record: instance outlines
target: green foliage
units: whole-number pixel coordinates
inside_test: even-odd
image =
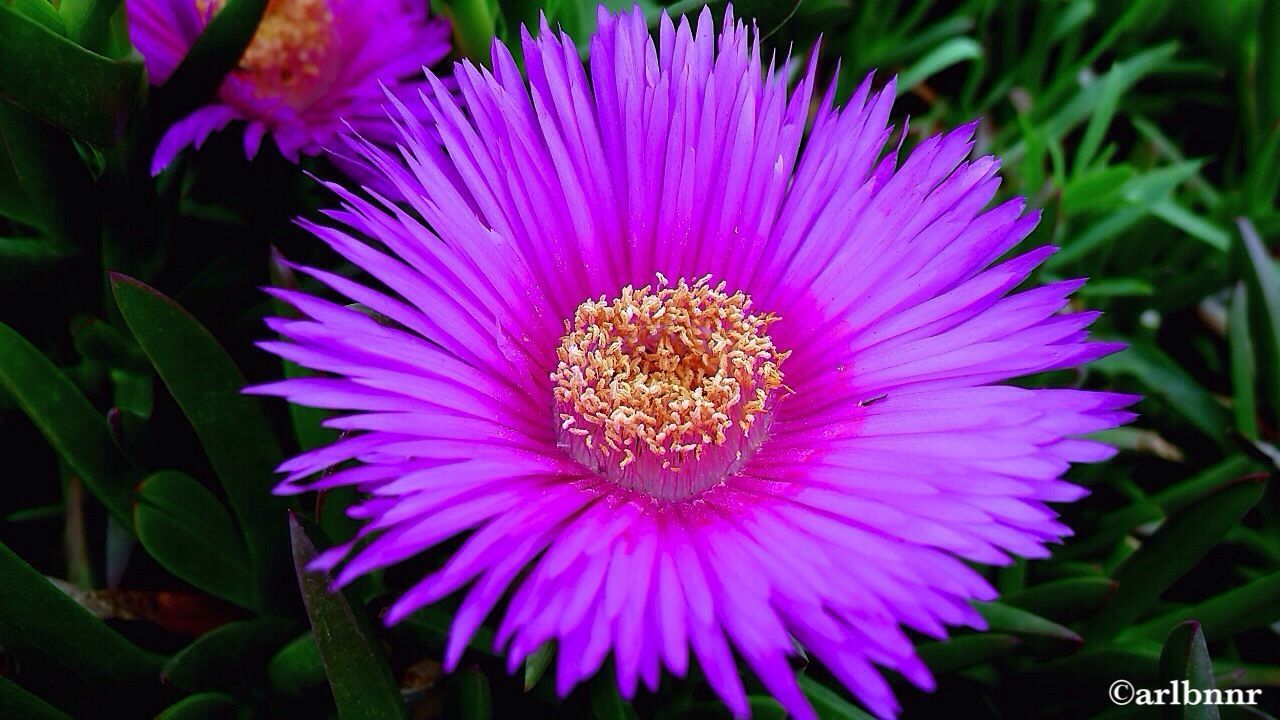
[[[288,503],[269,494],[282,457],[335,440],[323,413],[241,395],[243,385],[303,372],[255,350],[267,314],[288,314],[257,290],[266,284],[317,289],[280,262],[281,255],[352,274],[290,223],[335,201],[267,144],[251,164],[235,138],[216,137],[153,180],[148,167],[160,131],[207,100],[249,44],[267,0],[229,0],[165,87],[147,89],[121,0],[9,0],[0,4],[0,443],[10,463],[0,502],[0,717],[323,718],[728,718],[697,670],[627,702],[616,693],[612,666],[562,700],[555,696],[556,648],[544,646],[512,678],[493,646],[493,621],[481,627],[452,676],[439,667],[458,598],[448,598],[387,629],[379,620],[390,599],[439,563],[447,548],[331,593],[329,576],[306,569],[319,550],[352,538],[349,491]],[[1107,702],[1107,685],[1123,677],[1141,688],[1184,679],[1194,688],[1264,687],[1264,712],[1280,713],[1280,501],[1271,478],[1280,466],[1280,3],[1273,0],[944,0],[737,0],[733,11],[758,23],[764,51],[795,77],[816,50],[819,84],[835,82],[840,101],[874,68],[880,84],[898,76],[897,122],[912,117],[903,147],[980,115],[976,152],[1002,158],[1002,198],[1024,195],[1044,216],[1027,245],[1060,245],[1034,282],[1090,277],[1077,303],[1104,311],[1093,333],[1131,347],[1083,370],[1026,381],[1141,393],[1136,424],[1099,436],[1122,450],[1113,461],[1069,473],[1092,494],[1059,510],[1074,534],[1048,558],[983,571],[1002,595],[978,607],[987,631],[956,629],[949,638],[911,637],[939,687],[928,694],[890,676],[906,717],[1147,717]],[[518,49],[521,25],[536,29],[540,14],[570,34],[585,57],[596,22],[595,0],[433,0],[434,9],[453,18],[456,55],[487,63],[494,38]],[[822,664],[797,662],[800,686],[824,720],[869,718]],[[664,5],[673,16],[726,11],[722,0],[640,1],[653,30]],[[782,718],[784,712],[753,677],[745,680],[755,718]],[[1170,718],[1269,717],[1236,707],[1166,709]],[[332,178],[333,164],[317,157],[302,168]]]

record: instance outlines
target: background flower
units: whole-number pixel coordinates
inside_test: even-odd
[[[228,74],[217,93],[217,99],[174,124],[161,139],[152,162],[152,174],[160,172],[185,146],[201,146],[207,137],[236,120],[245,120],[244,147],[246,157],[254,158],[265,135],[270,134],[283,155],[296,163],[300,154],[313,155],[333,144],[347,124],[371,139],[391,139],[392,129],[382,109],[384,84],[393,93],[411,97],[422,83],[421,70],[442,60],[449,53],[449,25],[441,18],[428,18],[427,0],[269,0],[260,25],[234,71]],[[163,85],[226,1],[222,0],[129,0],[130,37],[146,61],[151,83]]]

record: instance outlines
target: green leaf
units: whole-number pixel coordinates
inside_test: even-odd
[[[19,266],[26,268],[43,267],[75,257],[80,252],[73,246],[50,238],[25,237],[21,238],[0,238],[0,268],[7,272],[11,267]]]
[[[232,622],[208,632],[174,655],[163,668],[162,677],[165,683],[190,692],[218,689],[229,689],[242,679],[257,679],[273,654],[297,629],[296,623],[282,618],[265,616],[252,619]]]
[[[1137,297],[1148,297],[1154,295],[1154,288],[1151,283],[1137,278],[1121,277],[1111,277],[1091,280],[1077,292],[1082,298]]]
[[[110,33],[110,24],[112,16],[120,7],[122,0],[61,0],[58,11],[64,23],[68,37],[88,49],[101,52]]]
[[[494,38],[499,11],[495,0],[442,0],[445,15],[449,18],[453,29],[453,37],[457,52],[481,65],[488,65],[490,57],[490,46]]]
[[[243,531],[252,563],[264,585],[280,577],[283,558],[284,515],[282,503],[269,493],[274,481],[274,470],[282,455],[274,431],[257,399],[240,394],[247,381],[219,343],[198,321],[170,299],[142,283],[122,275],[112,273],[111,280],[116,302],[129,328],[199,436],[204,449],[219,478]]]
[[[212,692],[207,692],[190,696],[169,707],[157,716],[155,720],[222,720],[235,717],[237,706],[233,697],[222,693]]]
[[[64,244],[64,254],[74,247],[79,251],[96,241],[100,232],[99,216],[93,194],[92,178],[72,139],[57,129],[15,105],[0,98],[0,216],[10,218]]]
[[[1280,572],[1275,572],[1240,587],[1219,594],[1201,603],[1176,610],[1126,630],[1118,637],[1121,642],[1139,639],[1159,640],[1180,623],[1191,620],[1199,622],[1206,637],[1211,640],[1228,638],[1241,632],[1269,625],[1280,620]]]
[[[244,543],[227,510],[217,498],[197,481],[178,471],[169,470],[159,472],[147,478],[140,488],[140,498],[134,510],[136,532],[143,547],[167,570],[198,588],[246,608],[256,608],[255,580]]]
[[[1022,646],[1024,640],[1013,635],[991,632],[979,634],[962,635],[943,641],[928,642],[917,646],[917,652],[921,660],[936,674],[943,674],[982,664],[1011,653]]]
[[[1080,173],[1070,179],[1061,192],[1061,212],[1071,215],[1085,211],[1095,211],[1113,208],[1120,199],[1121,188],[1135,175],[1131,165],[1116,165]]]
[[[1005,603],[1058,622],[1069,622],[1090,616],[1107,603],[1115,592],[1117,585],[1115,581],[1105,577],[1079,577],[1043,583],[1004,598]]]
[[[445,690],[445,717],[461,720],[489,720],[492,716],[492,702],[488,679],[482,672],[476,669],[466,669],[455,673],[449,681]]]
[[[128,695],[140,690],[156,690],[161,658],[138,647],[88,612],[10,550],[7,546],[0,544],[0,644],[7,654],[20,659],[29,655],[46,658],[83,680],[119,693],[122,705],[137,701]]]
[[[1080,643],[1080,637],[1069,629],[1025,610],[997,602],[975,603],[976,608],[986,621],[991,631],[1004,632],[1025,637],[1042,637],[1076,644]]]
[[[797,678],[801,689],[813,705],[816,712],[822,720],[872,720],[872,716],[845,700],[837,693],[811,677],[807,675],[801,675]]]
[[[227,0],[213,17],[158,93],[158,101],[164,108],[163,114],[172,120],[187,114],[214,95],[227,73],[235,67],[251,40],[266,9],[267,0]]]
[[[10,2],[0,5],[0,64],[5,70],[0,76],[0,96],[75,137],[103,146],[112,145],[120,138],[144,87],[142,62],[137,56],[119,60],[113,60],[89,51],[67,38],[17,12]]]
[[[1252,339],[1257,357],[1258,376],[1262,384],[1263,395],[1270,403],[1272,425],[1280,419],[1280,277],[1272,260],[1255,228],[1247,219],[1242,218],[1237,221],[1240,237],[1238,256],[1249,298],[1248,305]]]
[[[1125,206],[1109,214],[1073,237],[1070,242],[1063,245],[1062,250],[1046,262],[1046,266],[1053,268],[1062,267],[1095,251],[1116,239],[1143,219],[1153,214],[1155,206],[1163,200],[1177,187],[1195,176],[1202,165],[1201,161],[1195,160],[1157,168],[1131,178],[1121,189],[1121,197]]]
[[[1193,237],[1202,241],[1216,251],[1225,252],[1230,249],[1231,239],[1227,230],[1187,209],[1173,199],[1167,197],[1154,204],[1151,208],[1152,215]]]
[[[347,591],[331,592],[332,579],[327,572],[312,572],[306,568],[319,554],[312,534],[316,531],[304,526],[298,517],[290,514],[290,527],[295,565],[302,595],[341,720],[383,720],[406,717],[404,706],[378,639],[373,633],[363,609]]]
[[[977,60],[983,56],[982,46],[969,37],[956,37],[948,40],[911,65],[899,75],[896,92],[900,95],[911,90],[928,78],[946,69],[962,62]]]
[[[0,717],[28,720],[72,720],[69,716],[0,674]]]
[[[272,688],[275,692],[288,697],[304,697],[326,684],[325,668],[313,633],[309,631],[292,640],[272,658],[267,668],[268,677]]]
[[[592,685],[591,694],[591,704],[592,716],[597,720],[636,720],[637,714],[631,704],[621,697],[616,684],[611,677],[598,678]],[[753,712],[753,717],[763,717],[759,712]]]
[[[1255,385],[1256,371],[1252,339],[1250,335],[1248,309],[1248,294],[1243,284],[1238,282],[1232,293],[1228,317],[1229,370],[1233,392],[1232,410],[1237,431],[1246,438],[1256,440],[1259,436]]]
[[[555,654],[555,645],[551,642],[547,642],[526,658],[524,665],[524,690],[527,692],[535,686],[544,674]]]
[[[1177,683],[1182,687],[1184,680],[1187,688],[1202,691],[1214,688],[1213,667],[1199,623],[1190,621],[1179,625],[1169,633],[1160,656],[1160,674],[1163,686],[1168,687],[1170,683]],[[1181,703],[1164,706],[1164,717],[1168,720],[1219,720],[1217,704],[1202,703],[1189,703],[1184,699]]]
[[[116,445],[105,420],[66,376],[32,345],[6,325],[0,322],[0,386],[10,394],[63,459],[110,512],[124,523],[131,526],[132,485],[137,474]]]
[[[58,10],[47,0],[17,0],[11,3],[12,7],[20,14],[38,23],[58,35],[67,35],[63,19]]]
[[[1095,369],[1109,375],[1130,375],[1139,380],[1150,393],[1163,397],[1189,422],[1220,445],[1226,445],[1226,432],[1230,419],[1228,411],[1206,390],[1180,366],[1154,345],[1141,341],[1133,341],[1125,351],[1104,358],[1091,365]]]
[[[1255,461],[1244,455],[1237,454],[1207,468],[1188,479],[1176,482],[1153,495],[1151,499],[1169,514],[1177,512],[1215,491],[1246,475],[1257,471],[1259,467]]]
[[[1140,616],[1171,584],[1194,566],[1261,498],[1266,483],[1256,478],[1245,478],[1227,485],[1170,519],[1136,552],[1117,568],[1113,576],[1119,585],[1113,601],[1087,625],[1082,633],[1088,643],[1095,644],[1110,639]]]
[[[1099,98],[1087,125],[1083,138],[1078,146],[1073,166],[1074,172],[1078,175],[1087,171],[1113,118],[1120,99],[1127,85],[1124,71],[1125,63],[1121,61],[1114,64],[1103,80]]]

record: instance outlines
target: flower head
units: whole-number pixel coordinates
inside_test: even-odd
[[[244,145],[247,157],[254,158],[266,133],[272,136],[283,155],[296,163],[300,155],[314,155],[335,142],[348,124],[371,141],[394,139],[393,125],[382,110],[384,89],[408,97],[423,84],[422,68],[438,62],[449,53],[449,26],[443,19],[427,17],[428,0],[270,0],[258,27],[237,65],[222,82],[215,101],[174,124],[161,139],[152,163],[152,173],[158,173],[187,145],[201,146],[208,136],[238,119],[246,122]],[[131,39],[144,57],[152,83],[165,83],[226,0],[128,0]]]
[[[794,89],[761,62],[758,40],[730,16],[716,40],[706,12],[695,25],[662,19],[655,44],[639,11],[617,16],[601,11],[586,74],[571,39],[546,27],[523,41],[527,83],[507,49],[495,45],[491,72],[464,62],[455,69],[461,100],[431,78],[430,129],[395,98],[402,133],[399,153],[358,138],[352,144],[405,204],[331,185],[344,201],[329,225],[303,224],[382,286],[377,290],[318,268],[299,269],[387,321],[306,294],[275,290],[306,317],[269,321],[282,338],[264,347],[329,377],[290,379],[254,390],[347,413],[328,421],[345,439],[286,462],[282,494],[354,485],[368,497],[350,512],[366,522],[360,538],[320,558],[341,584],[467,534],[444,566],[404,593],[388,612],[388,623],[464,589],[445,661],[456,666],[469,637],[503,597],[510,597],[496,634],[513,667],[549,640],[558,643],[556,682],[562,694],[596,671],[611,653],[622,694],[688,671],[691,649],[710,684],[737,716],[749,711],[735,659],[741,659],[796,718],[814,718],[788,663],[799,641],[877,715],[893,716],[899,708],[877,665],[928,689],[933,682],[903,628],[942,638],[950,625],[984,626],[970,602],[996,593],[965,561],[995,564],[1047,555],[1045,545],[1070,534],[1046,503],[1076,500],[1084,491],[1059,479],[1070,463],[1104,460],[1113,449],[1077,436],[1124,423],[1132,396],[1067,389],[1022,389],[1004,383],[1018,376],[1079,365],[1119,349],[1085,339],[1094,314],[1066,310],[1077,280],[1012,293],[1053,250],[1047,246],[1001,261],[1037,224],[1020,198],[986,210],[998,187],[996,159],[969,160],[973,125],[921,142],[902,163],[885,151],[893,86],[874,93],[868,78],[843,109],[823,98],[810,125],[813,66]]]

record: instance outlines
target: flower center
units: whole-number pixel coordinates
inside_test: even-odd
[[[680,500],[697,495],[735,473],[766,438],[773,409],[786,388],[780,366],[790,353],[778,351],[767,331],[777,315],[751,313],[752,300],[742,292],[726,294],[723,283],[710,288],[705,277],[691,285],[683,279],[673,286],[660,274],[657,286],[626,287],[616,299],[589,300],[578,306],[557,351],[559,364],[551,376],[560,428],[559,442],[573,458],[616,484],[663,500]]]
[[[269,0],[263,16],[256,31],[238,64],[238,71],[249,76],[259,97],[282,97],[290,99],[307,94],[308,87],[322,74],[333,38],[333,13],[327,0]],[[220,11],[226,0],[197,0],[201,12]]]

